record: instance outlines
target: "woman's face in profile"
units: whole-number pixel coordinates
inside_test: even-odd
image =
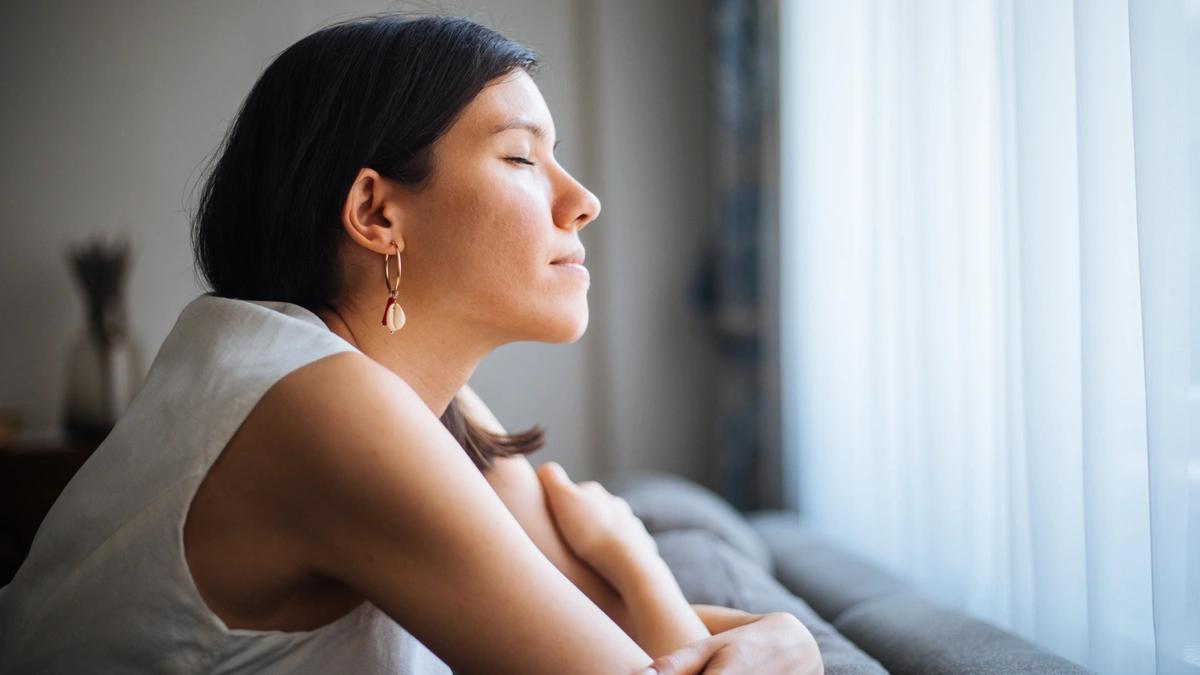
[[[549,110],[537,86],[525,71],[518,70],[495,80],[481,91],[450,128],[433,146],[431,181],[408,201],[404,281],[421,285],[420,294],[443,311],[503,342],[521,340],[568,342],[580,338],[589,320],[586,294],[590,284],[586,270],[552,262],[583,251],[577,231],[598,216],[600,201],[565,170],[554,157],[555,130]]]

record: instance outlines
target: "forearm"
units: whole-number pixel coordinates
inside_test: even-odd
[[[658,557],[648,566],[625,565],[620,587],[569,551],[553,524],[545,503],[543,492],[531,466],[524,456],[497,459],[491,471],[484,472],[486,478],[540,550],[580,589],[652,657],[673,652],[679,647],[710,635],[704,623],[687,602],[666,564]],[[457,397],[466,415],[484,429],[501,434],[505,432],[501,423],[469,386],[464,386]]]
[[[712,635],[716,635],[750,623],[762,617],[762,615],[749,613],[744,611],[715,605],[699,604],[690,605]]]
[[[660,557],[653,560],[628,567],[616,582],[628,617],[628,634],[653,658],[671,653],[685,645],[710,636],[710,632],[694,608],[688,603],[672,573]]]
[[[627,634],[633,637],[633,627],[631,623],[630,611],[624,598],[602,577],[580,560],[572,555],[561,554],[552,557],[552,560],[567,577]]]
[[[527,458],[523,456],[495,458],[492,469],[484,471],[485,477],[534,543],[553,564],[629,635],[631,633],[628,612],[623,599],[613,586],[588,565],[571,552],[556,530],[546,505],[542,489]],[[457,399],[464,415],[481,428],[496,434],[505,434],[506,430],[493,413],[468,385],[464,385],[458,394]]]

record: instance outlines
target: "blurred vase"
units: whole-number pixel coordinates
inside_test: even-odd
[[[92,338],[88,329],[81,329],[76,333],[68,347],[67,361],[67,378],[64,415],[65,429],[72,439],[88,442],[98,442],[107,436],[139,387],[142,377],[140,351],[133,339],[122,337],[105,346]]]
[[[123,284],[128,256],[128,244],[110,245],[95,243],[89,247],[72,252],[70,257],[75,275],[84,294],[84,321],[68,345],[63,416],[65,431],[72,440],[97,444],[106,437],[138,390],[144,375],[140,349],[129,329],[123,293]]]

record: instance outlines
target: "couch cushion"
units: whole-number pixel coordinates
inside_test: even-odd
[[[711,491],[685,478],[665,473],[645,471],[622,476],[607,482],[607,487],[612,493],[625,499],[651,534],[681,529],[702,529],[710,532],[744,555],[769,574],[772,573],[772,556],[766,545],[746,520],[727,502]]]
[[[802,600],[794,596],[759,565],[712,532],[700,529],[671,529],[654,535],[660,554],[675,575],[685,596],[690,603],[719,605],[758,614],[779,611],[793,613],[809,630],[817,641],[827,675],[880,675],[886,673],[880,664],[862,651],[821,618]]]
[[[1051,674],[1056,675],[1080,675],[1089,671],[1026,640],[987,623],[927,600],[915,593],[905,592],[868,600],[844,612],[835,624],[839,631],[882,662],[893,674],[952,675],[964,673],[981,673],[1011,675]]]
[[[907,583],[879,569],[802,524],[795,512],[761,512],[748,514],[747,518],[774,555],[776,575],[791,591],[807,599],[813,608],[842,634],[884,665],[889,672],[940,675],[971,673],[1030,674],[1038,673],[1077,674],[1086,670],[1022,638],[956,610],[925,599]]]
[[[908,590],[908,584],[836,546],[831,546],[827,538],[801,523],[796,512],[780,511],[763,511],[748,514],[747,520],[774,557],[775,575],[786,587],[804,599],[826,620],[835,622],[845,610],[866,600]]]

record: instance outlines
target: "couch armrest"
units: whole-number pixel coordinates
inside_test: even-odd
[[[760,511],[746,517],[770,550],[776,577],[840,632],[877,660],[891,673],[940,675],[980,673],[1075,675],[1090,672],[1020,637],[990,624],[926,599],[906,583],[867,562],[802,524],[796,513],[782,511]]]

